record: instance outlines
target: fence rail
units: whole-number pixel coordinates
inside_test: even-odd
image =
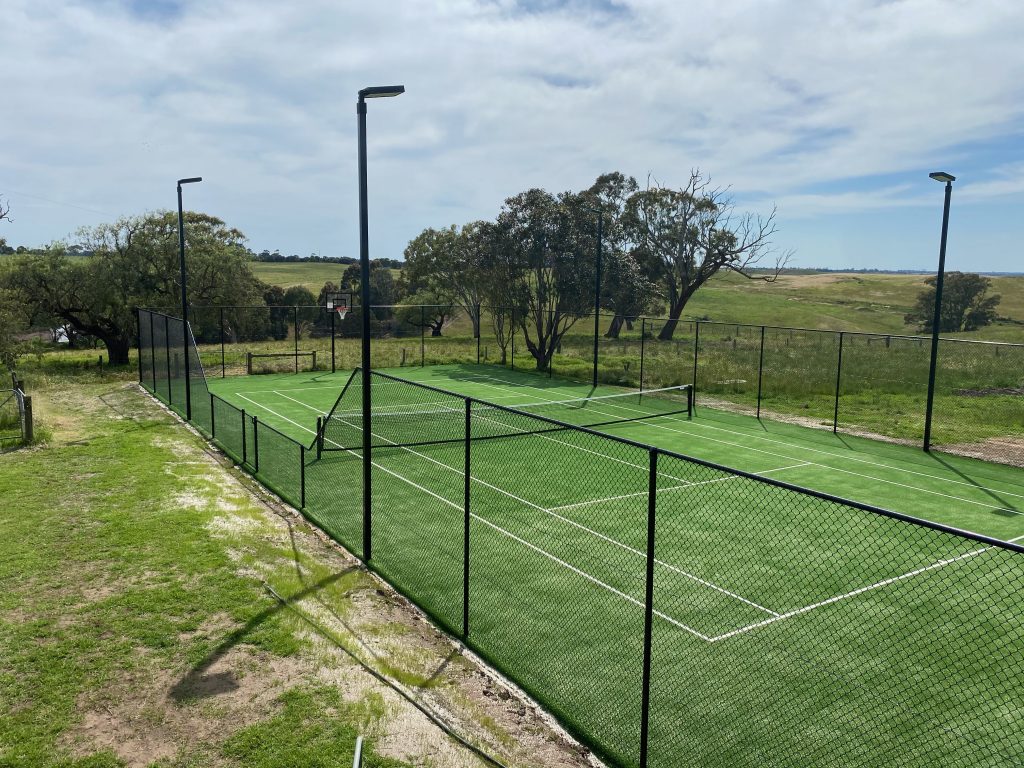
[[[182,415],[183,368],[165,362],[177,348],[191,356],[193,423],[237,462],[351,551],[362,553],[361,468],[370,459],[373,557],[368,563],[432,617],[539,699],[608,761],[624,766],[865,765],[1021,765],[1024,748],[1020,691],[1024,683],[1024,547],[803,489],[566,423],[373,372],[373,407],[417,413],[426,404],[445,418],[426,418],[415,444],[400,433],[378,435],[371,458],[355,448],[331,452],[318,450],[340,433],[324,425],[306,446],[208,392],[192,335],[182,320],[141,312],[141,332],[140,383]],[[361,431],[361,378],[352,375],[333,410],[352,434]]]

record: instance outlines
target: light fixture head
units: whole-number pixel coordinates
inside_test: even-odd
[[[360,100],[371,98],[380,98],[397,96],[405,92],[405,85],[395,85],[391,86],[378,86],[363,88],[358,93]]]
[[[937,181],[945,183],[949,183],[955,181],[955,177],[949,173],[943,172],[933,172],[929,174],[929,177]]]
[[[179,186],[185,184],[200,182],[202,181],[202,177],[192,177],[188,178],[180,179],[176,182]]]

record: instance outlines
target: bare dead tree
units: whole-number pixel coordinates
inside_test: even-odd
[[[0,198],[0,221],[6,220],[13,221],[9,215],[10,211],[10,205],[9,203],[5,206],[2,198]]]
[[[661,285],[669,305],[669,319],[658,336],[661,340],[671,339],[683,309],[699,288],[720,271],[729,270],[751,280],[774,282],[787,263],[790,253],[777,254],[773,267],[764,273],[753,271],[773,251],[772,238],[777,231],[775,207],[767,217],[750,214],[737,214],[727,189],[713,188],[699,169],[694,169],[685,187],[677,190],[663,187],[649,181],[647,188],[632,195],[627,203],[626,222],[636,245],[636,253],[651,279]]]

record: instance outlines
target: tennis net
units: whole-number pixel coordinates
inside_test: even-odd
[[[473,399],[472,440],[481,440],[553,432],[575,427],[595,428],[655,418],[692,415],[692,388],[687,385],[643,391],[635,391],[560,400],[543,400],[501,406]],[[466,397],[383,374],[374,373],[371,393],[372,447],[408,447],[457,442],[465,440]],[[318,448],[322,451],[349,451],[362,449],[361,383],[355,376],[318,429]],[[504,417],[510,412],[539,417],[527,422]]]

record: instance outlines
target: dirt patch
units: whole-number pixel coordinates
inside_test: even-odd
[[[997,463],[1020,467],[1024,468],[1024,437],[994,437],[977,442],[936,445],[936,450]]]
[[[229,731],[251,724],[272,715],[277,709],[276,700],[284,690],[304,680],[307,664],[303,660],[276,657],[245,646],[236,646],[192,670],[171,672],[148,665],[144,670],[127,673],[99,696],[93,695],[77,702],[82,718],[79,724],[62,735],[61,741],[75,756],[85,756],[103,748],[112,751],[130,768],[141,768],[159,760],[171,759],[180,751],[198,750],[222,741]]]
[[[962,389],[954,390],[954,394],[959,396],[976,397],[980,397],[996,395],[1024,396],[1024,387],[1004,387],[1000,388]]]

